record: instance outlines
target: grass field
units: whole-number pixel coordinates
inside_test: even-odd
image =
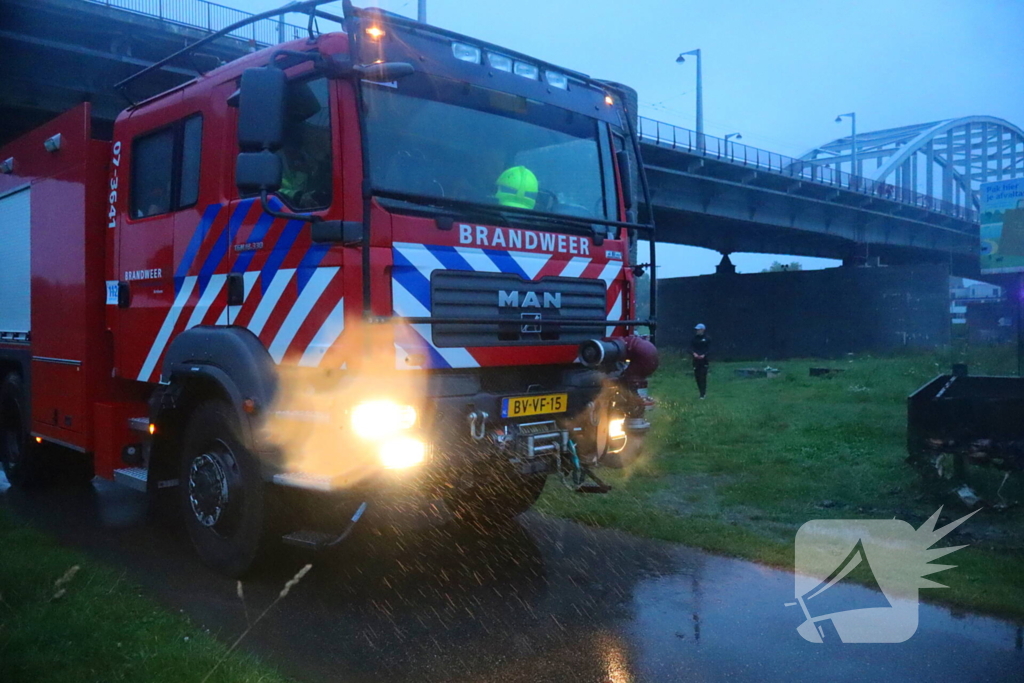
[[[595,525],[618,528],[639,535],[679,542],[780,567],[793,567],[793,541],[799,525],[814,518],[902,518],[917,527],[943,503],[948,505],[942,516],[953,519],[965,513],[937,491],[924,487],[916,471],[905,463],[906,396],[949,365],[949,356],[928,355],[894,358],[864,358],[835,361],[791,361],[771,363],[782,371],[777,378],[743,379],[733,371],[756,363],[714,363],[707,400],[699,402],[688,361],[670,353],[652,383],[651,392],[659,401],[646,455],[627,470],[601,472],[616,489],[606,496],[572,494],[551,480],[538,506],[543,511]],[[1024,617],[1024,509],[1016,507],[1004,512],[983,510],[940,544],[971,546],[943,560],[958,567],[931,577],[950,589],[925,589],[922,597],[1008,616]],[[972,372],[1008,372],[1017,368],[1011,350],[993,352],[973,361]],[[813,365],[843,369],[833,378],[811,378],[808,371]],[[1024,500],[1019,476],[1001,491],[1006,498]],[[995,496],[992,475],[984,475],[978,492]]]
[[[85,558],[82,554],[60,547],[40,532],[15,524],[0,510],[0,681],[7,683],[52,683],[137,681],[179,683],[183,681],[202,681],[212,670],[211,682],[283,683],[286,679],[250,657],[232,653],[217,667],[217,663],[227,654],[227,647],[183,618],[159,607],[119,575]]]
[[[948,366],[948,359],[930,355],[885,359],[866,358],[829,363],[798,361],[772,363],[783,372],[773,379],[740,379],[732,370],[752,363],[715,363],[707,401],[698,401],[687,361],[669,354],[651,387],[659,403],[647,454],[628,470],[601,472],[616,489],[605,496],[571,494],[552,478],[538,506],[542,511],[643,536],[674,541],[789,569],[793,567],[793,537],[801,524],[813,518],[901,518],[918,527],[942,502],[904,461],[906,395]],[[166,612],[114,572],[24,526],[15,524],[0,511],[0,682],[143,681],[201,681],[227,653],[227,647],[180,616]],[[1017,618],[1024,615],[1024,508],[1014,507],[1005,512],[982,511],[947,539],[950,545],[971,544],[944,561],[957,567],[931,577],[951,588],[923,590],[923,598]],[[230,654],[209,681],[283,682],[279,673],[248,657]],[[988,356],[971,371],[1008,372],[1016,366],[1010,352]],[[827,365],[845,370],[831,379],[808,377],[811,365]],[[1006,498],[1024,500],[1019,481],[1003,490]],[[68,581],[57,585],[73,565],[81,568]],[[947,509],[947,518],[959,517],[963,510]]]

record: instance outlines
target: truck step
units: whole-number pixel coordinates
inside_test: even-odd
[[[365,500],[358,506],[346,527],[340,534],[334,535],[327,533],[309,530],[301,530],[293,532],[282,537],[282,541],[287,544],[312,550],[324,550],[337,545],[348,537],[367,509],[368,504]]]
[[[326,546],[336,539],[338,536],[326,533],[308,530],[301,530],[293,532],[282,537],[282,541],[289,545],[314,550],[318,550]]]
[[[146,468],[136,467],[131,467],[114,470],[114,480],[118,483],[141,492],[146,492],[147,486],[148,472]]]
[[[273,475],[273,482],[278,485],[309,490],[328,492],[334,489],[334,477],[300,472],[286,472]]]
[[[150,421],[147,417],[134,417],[128,419],[128,426],[131,430],[142,433],[148,433]]]

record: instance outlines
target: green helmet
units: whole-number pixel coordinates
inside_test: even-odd
[[[534,173],[524,166],[515,166],[504,171],[497,179],[497,190],[495,197],[500,205],[534,210],[538,191],[538,182]]]

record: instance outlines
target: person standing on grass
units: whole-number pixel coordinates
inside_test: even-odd
[[[692,357],[694,373],[701,400],[705,399],[707,386],[707,378],[709,366],[709,361],[708,357],[710,341],[706,334],[706,327],[703,323],[695,326],[695,333],[690,345],[690,350]]]

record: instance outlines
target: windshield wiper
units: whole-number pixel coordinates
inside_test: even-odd
[[[381,198],[396,200],[412,204],[418,207],[428,207],[440,209],[435,214],[446,215],[464,213],[475,213],[500,220],[503,226],[512,228],[513,222],[531,224],[537,227],[549,227],[556,226],[562,229],[570,228],[574,232],[592,237],[596,246],[600,246],[607,235],[603,228],[609,225],[613,226],[636,227],[632,224],[543,212],[508,210],[468,201],[414,194],[385,191],[375,191],[375,195]]]
[[[480,205],[456,209],[433,197],[425,196],[403,195],[400,199],[396,196],[383,196],[377,195],[377,199],[386,199],[389,207],[397,203],[407,206],[411,210],[420,212],[440,218],[447,218],[454,219],[461,218],[466,214],[475,214],[487,217],[490,220],[495,220],[505,227],[510,227],[507,217],[500,211],[488,206]]]

